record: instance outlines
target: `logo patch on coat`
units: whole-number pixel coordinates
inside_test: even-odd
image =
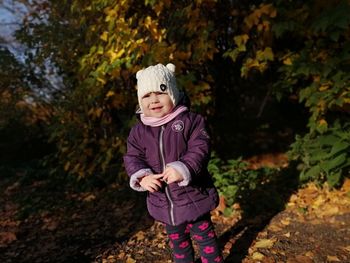
[[[174,122],[171,127],[173,131],[177,132],[181,132],[184,128],[184,124],[183,121],[179,120],[178,120]]]

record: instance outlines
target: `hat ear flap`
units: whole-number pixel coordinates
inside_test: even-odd
[[[166,68],[169,68],[167,69],[173,73],[175,73],[175,68],[176,68],[174,64],[170,63],[169,62],[166,66]]]
[[[143,69],[141,70],[139,70],[136,74],[136,78],[139,79],[139,76],[140,78],[142,71],[143,73]]]

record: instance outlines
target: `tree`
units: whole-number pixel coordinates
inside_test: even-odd
[[[96,0],[90,1],[73,0],[69,1],[51,1],[38,6],[38,10],[32,14],[37,20],[25,24],[22,35],[29,47],[36,49],[34,62],[38,64],[49,57],[65,77],[66,88],[62,97],[55,101],[55,121],[52,127],[51,140],[58,145],[58,156],[65,170],[82,176],[105,173],[113,162],[120,169],[125,137],[129,127],[134,120],[132,118],[136,103],[134,74],[139,69],[150,64],[172,62],[176,65],[180,87],[188,93],[196,109],[210,116],[218,116],[216,109],[223,107],[216,102],[225,102],[226,107],[236,104],[226,100],[228,93],[238,95],[247,84],[257,83],[254,91],[267,97],[273,94],[278,98],[296,98],[307,107],[310,114],[308,126],[310,136],[314,138],[333,131],[333,127],[346,127],[349,101],[348,55],[349,23],[349,3],[345,1],[246,1],[216,1],[212,0],[190,1],[176,1],[128,0],[117,2],[109,0]],[[349,163],[348,153],[341,165],[335,165],[325,177],[334,185],[340,182],[341,172]],[[331,161],[335,156],[331,155],[312,163],[306,163],[302,156],[309,151],[305,148],[292,157],[304,161],[303,174],[319,163]],[[43,9],[48,11],[39,24],[37,14]],[[259,111],[260,116],[264,105],[265,99]]]

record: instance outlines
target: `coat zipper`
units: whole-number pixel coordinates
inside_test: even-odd
[[[163,140],[164,126],[161,126],[161,129],[159,138],[159,142],[160,154],[163,170],[164,173],[165,167],[164,148],[163,144]],[[172,225],[175,225],[174,214],[174,205],[169,191],[169,187],[167,185],[165,188],[165,192],[170,204],[170,218]]]

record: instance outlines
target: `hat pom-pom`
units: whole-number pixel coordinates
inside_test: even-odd
[[[166,66],[167,69],[168,67],[169,71],[172,71],[170,72],[175,73],[175,68],[176,68],[174,64],[170,63],[169,62]]]
[[[138,80],[141,75],[141,73],[143,70],[144,69],[140,70],[136,73],[136,77]]]

